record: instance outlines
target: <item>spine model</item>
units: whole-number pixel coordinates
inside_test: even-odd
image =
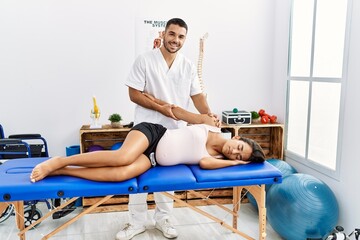
[[[197,72],[201,88],[202,92],[203,90],[203,93],[205,88],[202,76],[203,59],[204,53],[204,42],[207,37],[208,37],[208,33],[207,33],[201,38],[200,39],[199,55],[198,59]]]

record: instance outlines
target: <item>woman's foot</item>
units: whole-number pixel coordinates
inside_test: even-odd
[[[54,157],[35,166],[31,173],[30,178],[31,182],[35,182],[39,181],[43,179],[49,175],[54,171],[57,169],[51,165],[53,165],[52,162],[56,161],[60,158],[58,157]]]

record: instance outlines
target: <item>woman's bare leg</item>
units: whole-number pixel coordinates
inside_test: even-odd
[[[136,130],[131,130],[128,134],[121,148],[117,150],[109,151],[99,151],[80,154],[67,157],[57,157],[51,158],[37,165],[33,170],[30,176],[32,182],[38,181],[42,179],[56,170],[63,168],[67,166],[71,166],[94,167],[94,168],[101,167],[112,167],[128,165],[132,163],[146,150],[149,145],[148,140],[144,134]]]
[[[148,170],[151,166],[149,158],[142,154],[132,164],[124,166],[108,167],[99,167],[85,168],[67,167],[56,170],[49,174],[49,175],[53,176],[58,175],[65,175],[78,177],[90,180],[99,181],[112,181],[110,182],[118,181],[122,181],[130,179],[138,176]]]

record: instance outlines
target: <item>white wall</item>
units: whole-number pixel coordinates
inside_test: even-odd
[[[92,106],[92,95],[96,95],[102,115],[101,122],[107,123],[107,117],[114,112],[119,112],[123,117],[125,123],[132,121],[134,105],[129,100],[127,90],[123,83],[126,78],[135,57],[135,20],[139,18],[162,18],[181,17],[189,23],[189,35],[182,51],[196,63],[199,49],[199,39],[208,31],[209,37],[205,43],[205,55],[203,67],[203,76],[211,107],[217,113],[235,108],[247,110],[271,109],[270,95],[272,76],[272,58],[273,14],[273,5],[259,0],[252,2],[228,0],[222,2],[186,0],[172,8],[166,0],[150,1],[143,0],[131,1],[108,0],[104,1],[88,1],[82,0],[55,1],[39,0],[35,1],[3,0],[0,4],[0,62],[1,96],[2,108],[0,119],[6,135],[22,132],[39,132],[48,140],[51,155],[65,155],[65,147],[79,142],[78,132],[81,125],[90,123],[89,113]]]
[[[222,1],[186,0],[174,5],[165,0],[141,0],[129,1],[107,0],[102,1],[88,0],[65,0],[61,1],[37,0],[1,0],[0,5],[0,122],[6,130],[5,134],[38,132],[48,140],[51,155],[64,155],[66,146],[79,143],[79,128],[84,124],[90,123],[89,113],[92,106],[92,95],[96,95],[102,113],[101,122],[106,124],[109,113],[119,112],[127,123],[132,121],[134,105],[128,99],[127,89],[123,83],[127,76],[135,56],[135,19],[149,17],[160,18],[182,17],[189,23],[189,36],[182,51],[195,62],[197,61],[199,38],[208,31],[209,37],[205,43],[205,55],[203,73],[210,104],[214,112],[219,114],[224,110],[230,110],[235,107],[249,111],[264,108],[270,113],[278,115],[281,122],[285,120],[286,74],[289,13],[289,0],[264,1],[226,0]],[[298,170],[316,175],[329,184],[334,191],[340,203],[340,222],[349,232],[360,224],[359,194],[356,190],[355,184],[360,163],[355,152],[359,128],[353,115],[354,105],[360,100],[355,91],[360,88],[356,78],[360,76],[360,70],[355,66],[359,61],[359,44],[360,2],[354,1],[353,19],[349,65],[349,82],[347,86],[347,93],[341,175],[340,181],[335,181],[309,169],[305,166],[293,163]]]

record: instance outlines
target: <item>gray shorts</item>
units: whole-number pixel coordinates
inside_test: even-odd
[[[150,159],[152,166],[156,166],[155,154],[156,148],[158,144],[158,143],[166,131],[167,129],[163,126],[159,124],[150,123],[146,122],[142,122],[134,126],[131,130],[137,130],[143,133],[147,138],[149,142],[149,147],[145,150],[144,154]]]

